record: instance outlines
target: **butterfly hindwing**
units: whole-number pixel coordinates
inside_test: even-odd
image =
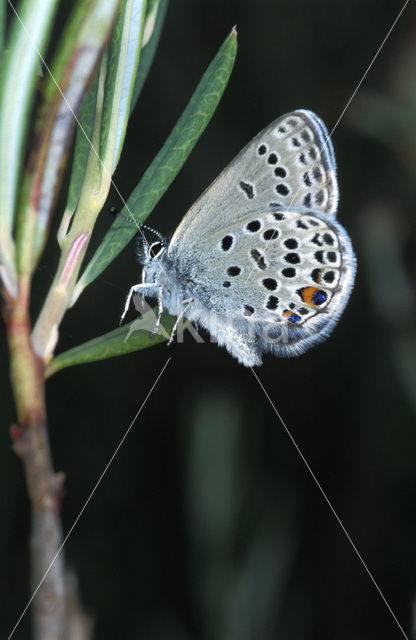
[[[247,333],[245,340],[249,341],[250,325],[260,327],[266,338],[268,331],[274,339],[261,341],[265,351],[268,344],[278,355],[297,355],[313,343],[325,338],[338,319],[349,297],[355,271],[354,257],[348,235],[341,225],[328,214],[320,214],[298,207],[284,210],[278,209],[252,212],[242,219],[211,233],[209,245],[201,252],[201,244],[193,243],[187,247],[186,258],[188,268],[179,256],[178,264],[183,266],[191,276],[195,298],[204,300],[207,307],[225,323],[238,326],[239,335]],[[198,265],[193,273],[189,265]]]

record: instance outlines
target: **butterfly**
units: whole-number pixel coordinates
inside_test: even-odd
[[[319,117],[311,111],[300,109],[281,116],[257,135],[220,174],[188,211],[169,241],[159,234],[156,242],[139,241],[139,260],[143,266],[142,282],[131,287],[122,318],[127,311],[133,294],[158,298],[158,314],[154,334],[158,329],[163,309],[178,317],[170,339],[183,317],[206,329],[212,337],[244,366],[262,365],[262,354],[269,352],[279,356],[296,356],[328,337],[341,316],[352,290],[356,269],[356,261],[348,233],[337,221],[338,190],[334,150],[325,125]]]

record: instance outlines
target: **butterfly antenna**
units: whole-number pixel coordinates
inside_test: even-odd
[[[140,227],[148,230],[154,234],[163,242],[164,240],[163,236],[158,231],[147,225],[143,224],[141,224]]]
[[[116,207],[111,207],[110,212],[117,217],[120,217],[128,222],[136,224],[138,226],[138,230],[141,231],[141,229],[146,229],[151,232],[158,237],[161,242],[164,242],[164,237],[156,230],[146,224],[142,224],[138,225],[131,214],[127,215],[119,211],[118,211]],[[143,235],[143,239],[147,242],[146,238]]]
[[[132,224],[132,223],[137,225],[137,224],[131,214],[127,215],[122,212],[119,211],[116,207],[112,206],[111,208],[110,206],[110,213],[114,215],[115,217],[120,218]]]

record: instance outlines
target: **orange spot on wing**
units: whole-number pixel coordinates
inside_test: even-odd
[[[310,305],[312,306],[316,306],[316,304],[312,301],[314,294],[320,290],[316,287],[309,286],[311,287],[306,287],[301,290],[300,293],[302,299],[305,303]]]

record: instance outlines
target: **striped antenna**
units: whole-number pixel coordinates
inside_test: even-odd
[[[142,224],[138,225],[134,219],[131,214],[127,215],[119,211],[113,205],[110,209],[110,212],[117,217],[119,217],[128,222],[132,224],[136,224],[138,226],[138,230],[145,229],[149,230],[151,232],[159,238],[159,240],[163,242],[165,240],[163,236],[156,230],[146,224]]]
[[[144,228],[148,230],[154,234],[158,237],[160,241],[164,242],[165,240],[163,236],[156,230],[149,226],[145,224],[141,224],[140,227],[140,228]]]

